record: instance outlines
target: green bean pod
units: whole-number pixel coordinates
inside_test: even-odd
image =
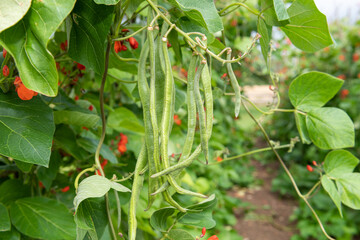
[[[148,200],[148,204],[147,209],[151,207],[152,203],[156,199],[150,194],[158,189],[158,180],[154,181],[150,176],[157,172],[153,158],[154,154],[153,135],[153,131],[152,127],[150,114],[149,89],[146,76],[146,66],[147,58],[149,54],[148,41],[146,41],[143,46],[140,55],[138,67],[138,87],[140,98],[142,104],[143,110],[143,114],[145,129],[145,139],[147,151],[148,159],[149,172],[148,193],[149,191]]]
[[[226,63],[226,65],[228,73],[230,79],[231,85],[235,93],[235,117],[239,117],[238,116],[240,112],[241,102],[241,90],[235,75],[232,68],[231,63]],[[231,58],[231,51],[230,49],[227,53],[227,60],[230,60]]]
[[[147,153],[146,144],[144,143],[142,147],[139,155],[137,161],[133,177],[132,192],[130,200],[128,218],[128,232],[129,240],[136,240],[137,219],[136,218],[136,209],[143,184],[144,179],[144,175],[140,174],[144,167],[146,166],[147,162]]]
[[[204,154],[205,155],[206,163],[208,163],[209,154],[208,151],[208,141],[207,130],[205,112],[200,90],[199,84],[200,76],[206,64],[206,60],[201,61],[201,62],[195,75],[194,90],[196,106],[197,106],[197,110],[199,118],[200,133],[201,147]]]
[[[209,69],[207,64],[205,64],[204,68],[201,74],[201,78],[204,91],[205,104],[206,108],[206,121],[207,137],[208,137],[207,141],[209,141],[212,133],[213,121],[213,99],[211,81],[211,77]]]

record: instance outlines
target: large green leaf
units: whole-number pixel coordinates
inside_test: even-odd
[[[53,134],[55,129],[52,110],[38,97],[33,98],[32,100],[26,101],[21,100],[14,92],[7,94],[0,94],[0,154],[28,163],[32,163],[44,166],[48,166],[51,151]]]
[[[116,130],[120,132],[125,131],[129,131],[137,133],[144,134],[144,128],[134,113],[128,109],[123,107],[121,107],[116,109],[112,112],[109,115],[107,122],[107,126]]]
[[[23,182],[19,180],[15,179],[11,179],[2,183],[0,187],[0,202],[7,206],[8,206],[12,203],[18,199],[30,196],[30,186],[28,185],[23,184]]]
[[[26,198],[20,199],[13,203],[10,208],[10,214],[12,223],[20,232],[33,238],[48,239],[57,239],[61,240],[68,239],[75,239],[76,236],[74,219],[66,206],[55,200],[43,197],[33,197],[31,198]]]
[[[60,166],[61,161],[61,157],[59,152],[57,151],[53,151],[51,155],[50,160],[49,167],[47,168],[43,167],[39,167],[37,170],[37,176],[39,180],[40,180],[47,190],[49,190],[52,184],[53,180],[55,180],[56,177]]]
[[[327,23],[326,16],[319,11],[316,6],[313,0],[296,0],[288,9],[289,19],[289,23],[281,28],[289,38],[296,47],[304,51],[313,52],[317,51],[330,45],[333,43],[332,39],[329,32]]]
[[[0,204],[0,232],[6,231],[10,231],[11,227],[10,219],[9,216],[7,208],[1,203]]]
[[[267,25],[263,19],[259,17],[257,26],[258,32],[261,36],[260,40],[259,38],[261,49],[261,51],[266,63],[267,63],[268,58],[268,54],[270,47],[270,43],[272,32],[272,27]]]
[[[212,212],[213,208],[215,208],[217,201],[217,200],[214,194],[207,199],[197,204],[187,207],[188,211],[189,212],[183,213],[178,213],[177,218],[179,220],[177,221],[186,225],[190,225],[200,227],[204,227],[208,229],[209,229],[213,228],[216,224],[215,220],[212,217]]]
[[[77,144],[84,149],[89,152],[94,153],[96,152],[97,146],[99,141],[91,138],[81,138],[76,140]],[[117,159],[113,152],[110,149],[108,145],[104,144],[103,143],[100,152],[100,154],[106,159],[113,163],[117,163]]]
[[[118,183],[111,181],[108,179],[104,177],[98,175],[95,175],[88,177],[81,181],[77,190],[77,194],[75,198],[74,197],[74,202],[75,210],[76,210],[81,202],[86,199],[91,198],[96,198],[104,196],[111,188],[115,189],[116,191],[125,192],[131,192],[131,190]]]
[[[289,18],[289,16],[286,10],[285,4],[284,4],[283,0],[273,0],[274,9],[277,17],[278,21],[282,21],[290,19]]]
[[[156,211],[151,215],[150,222],[151,226],[155,229],[162,232],[166,232],[168,229],[167,223],[168,219],[175,211],[176,210],[172,207],[165,207],[167,208],[163,208]]]
[[[270,26],[283,26],[289,23],[289,21],[287,20],[282,21],[278,21],[278,19],[277,15],[275,11],[273,0],[261,0],[260,4],[261,8],[262,15],[264,18],[265,23]]]
[[[294,79],[290,85],[289,90],[289,97],[291,102],[294,107],[303,111],[308,111],[314,108],[322,107],[332,98],[333,98],[340,89],[344,82],[343,80],[334,77],[325,73],[319,72],[307,72],[309,73],[302,74]]]
[[[51,0],[45,1],[33,1],[29,10],[23,19],[14,26],[0,33],[0,44],[3,45],[14,58],[22,80],[25,86],[30,89],[48,96],[56,96],[58,89],[58,74],[56,68],[55,61],[52,55],[47,49],[47,42],[51,36],[70,12],[75,4],[75,0],[65,0],[61,1]]]
[[[360,210],[360,173],[347,173],[349,174],[344,174],[339,178],[337,178],[336,182],[341,194],[341,201],[346,205],[351,208]]]
[[[174,240],[193,240],[195,239],[191,234],[184,230],[180,229],[174,229],[170,231],[168,235],[169,239]]]
[[[0,239],[9,240],[20,240],[20,233],[14,228],[12,228],[11,231],[1,232],[0,233]]]
[[[70,57],[89,68],[93,69],[97,74],[102,74],[104,70],[105,60],[105,41],[111,25],[113,15],[112,13],[114,8],[113,6],[99,5],[92,1],[86,0],[78,0],[71,15],[73,20],[70,36],[69,48],[68,52]]]
[[[21,20],[29,9],[31,4],[31,0],[9,0],[5,1],[0,1],[0,32],[1,32],[17,23],[17,22]]]
[[[303,115],[296,112],[295,113],[294,112],[295,116],[296,125],[298,129],[299,134],[302,141],[302,143],[306,144],[310,144],[311,143],[311,139],[310,139],[308,131],[306,125],[306,117]]]
[[[353,147],[354,145],[355,134],[354,131],[354,125],[352,121],[348,115],[342,110],[337,108],[317,108],[319,109],[314,109],[307,113],[306,123],[310,138],[315,145],[320,148],[325,149],[335,149]]]
[[[321,179],[321,183],[324,188],[331,198],[334,203],[338,209],[341,216],[342,216],[341,204],[341,200],[340,195],[333,181],[329,179],[329,177],[325,175],[323,175]]]
[[[169,2],[183,11],[188,17],[207,29],[208,29],[210,33],[215,33],[219,31],[223,30],[223,26],[222,21],[218,13],[213,0],[195,0],[197,1],[189,0],[169,0]]]
[[[334,150],[327,154],[327,155],[324,162],[324,169],[326,174],[331,177],[336,178],[340,177],[344,174],[353,172],[354,168],[359,164],[359,159],[358,159],[352,154],[348,151],[344,150]]]

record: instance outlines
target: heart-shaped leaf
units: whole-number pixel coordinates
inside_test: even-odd
[[[155,229],[162,232],[166,232],[168,230],[167,221],[170,216],[175,212],[175,209],[172,207],[165,207],[167,208],[163,208],[156,211],[151,215],[150,222],[151,226]]]
[[[344,174],[339,178],[337,178],[336,183],[341,195],[341,201],[346,205],[351,208],[360,210],[360,173],[347,173],[349,174]]]
[[[344,150],[334,150],[327,154],[327,155],[324,162],[324,169],[326,174],[331,177],[336,178],[340,177],[344,174],[353,172],[354,168],[359,164],[359,159],[358,159],[352,154],[348,151]]]
[[[342,216],[341,202],[341,198],[339,193],[333,181],[328,178],[328,176],[324,175],[323,175],[321,179],[321,183],[324,188],[331,198],[334,203],[338,209],[341,216]]]

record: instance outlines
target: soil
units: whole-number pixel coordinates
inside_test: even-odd
[[[247,240],[288,240],[296,233],[295,222],[290,222],[289,218],[297,205],[296,201],[294,199],[284,198],[277,194],[271,191],[271,180],[277,175],[277,171],[281,169],[277,163],[272,163],[264,165],[254,159],[251,164],[256,168],[255,172],[254,172],[256,179],[260,179],[263,183],[262,185],[245,189],[234,189],[230,194],[235,197],[239,198],[245,202],[249,203],[249,207],[245,208],[239,208],[234,211],[238,221],[235,227],[236,231]]]

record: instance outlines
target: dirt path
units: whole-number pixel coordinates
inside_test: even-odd
[[[295,223],[289,222],[289,218],[296,206],[296,202],[291,199],[282,199],[278,194],[271,192],[271,180],[275,177],[279,167],[277,163],[273,163],[264,165],[257,161],[253,160],[252,164],[255,168],[255,177],[263,182],[262,186],[248,189],[238,189],[231,192],[231,195],[237,197],[250,204],[249,208],[235,209],[235,215],[237,216],[238,222],[235,228],[239,234],[243,236],[245,240],[289,240],[296,231],[295,228]]]

